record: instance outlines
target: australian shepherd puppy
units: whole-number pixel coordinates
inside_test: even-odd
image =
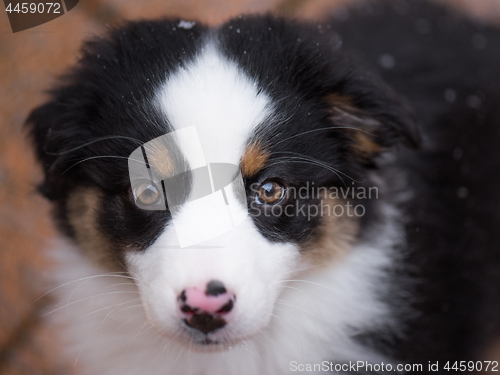
[[[500,32],[420,1],[371,2],[342,12],[328,23],[309,25],[270,16],[241,16],[212,29],[197,22],[166,19],[128,23],[84,44],[79,62],[55,86],[47,103],[34,110],[27,121],[45,177],[39,190],[53,202],[57,224],[70,241],[54,253],[60,265],[53,271],[60,303],[47,313],[60,328],[66,354],[84,374],[267,375],[301,373],[455,372],[456,361],[472,361],[477,371],[484,349],[500,331],[500,150]]]

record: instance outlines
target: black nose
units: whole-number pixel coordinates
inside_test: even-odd
[[[221,281],[215,280],[211,280],[207,285],[206,290],[205,292],[207,296],[215,296],[226,293],[226,289],[224,285]]]
[[[200,314],[194,314],[189,320],[187,319],[184,320],[187,325],[202,332],[206,334],[213,331],[226,325],[226,321],[223,318],[206,313]]]

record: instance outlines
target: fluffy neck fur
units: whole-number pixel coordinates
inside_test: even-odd
[[[54,254],[59,264],[54,273],[55,292],[59,299],[59,305],[51,308],[47,313],[48,318],[60,328],[66,353],[83,374],[186,374],[266,374],[289,373],[292,360],[298,364],[365,360],[373,363],[388,362],[387,358],[364,347],[352,338],[354,334],[389,326],[393,332],[399,328],[392,310],[384,298],[388,292],[387,270],[397,262],[393,248],[401,241],[397,210],[388,205],[380,203],[384,218],[371,241],[357,244],[343,260],[322,268],[307,268],[283,286],[274,310],[271,322],[265,331],[243,343],[235,345],[222,352],[206,353],[194,352],[159,334],[148,322],[135,284],[126,273],[104,273],[95,267],[70,244],[63,242],[56,246]]]

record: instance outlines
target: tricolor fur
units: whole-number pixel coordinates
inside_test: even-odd
[[[424,364],[425,373],[428,361],[477,359],[499,328],[500,251],[497,244],[500,218],[495,208],[500,202],[495,173],[500,166],[496,145],[499,140],[499,51],[489,47],[500,42],[500,32],[472,25],[459,17],[420,2],[395,6],[381,1],[324,25],[307,25],[268,16],[239,17],[215,28],[173,20],[131,22],[85,44],[78,64],[64,76],[47,103],[33,111],[28,122],[46,176],[40,191],[54,203],[55,219],[72,244],[62,244],[56,254],[61,264],[55,275],[60,302],[48,315],[61,327],[68,354],[84,374],[286,374],[300,364],[343,363],[365,360],[373,364]],[[206,162],[237,166],[244,183],[246,202],[238,201],[228,189],[223,197],[233,202],[232,213],[246,218],[230,231],[193,246],[181,247],[176,230],[197,225],[198,207],[184,202],[175,213],[164,200],[161,181],[171,178],[180,164],[199,167],[192,144],[181,137],[170,147],[151,142],[146,161],[159,179],[136,189],[130,178],[127,161],[133,151],[164,135],[190,128],[196,130]],[[159,194],[161,207],[149,210],[136,204],[143,189]],[[432,41],[420,32],[423,18],[436,36]],[[481,50],[462,41],[477,40],[481,34],[488,42]],[[187,180],[185,200],[194,192],[193,180]],[[362,52],[368,63],[362,63],[354,49]]]

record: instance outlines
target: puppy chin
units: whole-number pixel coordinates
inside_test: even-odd
[[[178,331],[174,333],[165,329],[165,327],[160,326],[156,323],[151,323],[158,333],[167,339],[183,346],[191,351],[199,353],[212,353],[228,351],[234,347],[242,344],[246,341],[256,336],[260,330],[258,330],[253,334],[236,337],[229,337],[222,332],[217,332],[206,334],[195,330],[186,326],[179,327]]]
[[[190,350],[199,353],[211,353],[222,352],[231,350],[234,346],[241,345],[245,340],[235,340],[231,341],[223,339],[219,340],[213,340],[209,338],[211,337],[207,337],[203,340],[191,340],[188,345]]]
[[[202,353],[208,353],[221,352],[230,350],[234,347],[245,344],[243,343],[254,338],[267,327],[272,316],[266,312],[262,312],[262,318],[258,322],[254,322],[251,328],[247,326],[243,327],[239,327],[235,324],[220,329],[206,334],[190,327],[185,324],[182,320],[165,322],[158,319],[149,307],[145,304],[146,315],[151,326],[162,336],[167,339],[183,346],[191,351]]]

